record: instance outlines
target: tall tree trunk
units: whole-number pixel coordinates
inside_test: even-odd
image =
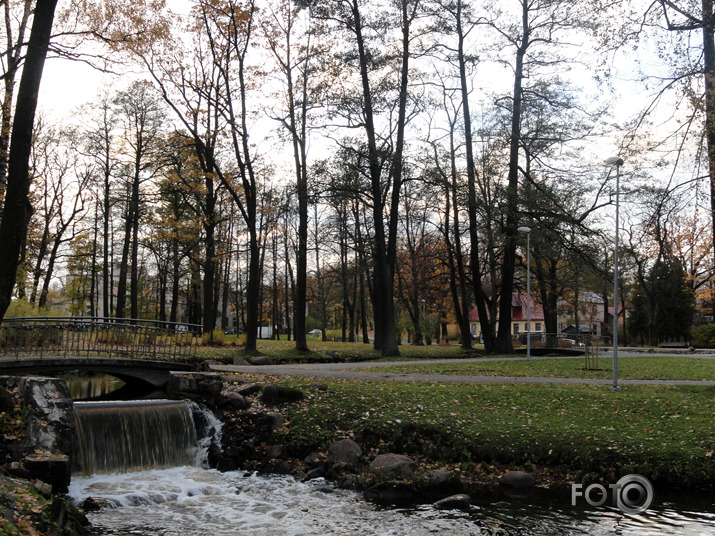
[[[261,275],[261,249],[258,238],[254,218],[253,225],[249,224],[249,270],[246,297],[247,306],[246,319],[246,350],[249,352],[257,352],[258,312]]]
[[[713,248],[713,258],[715,262],[715,21],[713,15],[713,0],[702,0],[703,36],[704,77],[705,95],[705,124],[710,182],[710,200]],[[715,302],[712,308],[715,312]]]
[[[23,13],[19,20],[17,36],[13,39],[12,25],[13,17],[11,10],[15,3],[10,1],[4,2],[4,12],[5,36],[7,40],[5,44],[6,49],[4,60],[4,93],[1,107],[0,124],[0,216],[2,212],[7,184],[8,166],[8,152],[12,127],[12,108],[15,91],[16,75],[21,64],[23,47],[27,25],[32,12],[33,0],[24,0],[24,8]]]
[[[178,316],[178,310],[180,287],[180,262],[178,241],[173,241],[171,246],[172,248],[171,258],[172,264],[172,285],[171,302],[169,320],[171,322],[177,322]]]
[[[462,109],[462,116],[464,123],[468,189],[468,219],[470,246],[470,263],[473,291],[486,353],[492,353],[494,346],[494,335],[491,325],[491,318],[487,311],[487,299],[481,283],[481,269],[479,255],[479,241],[477,217],[476,175],[473,151],[473,140],[471,122],[471,114],[469,104],[469,92],[466,73],[467,69],[464,46],[465,38],[462,17],[462,1],[458,0],[457,11],[458,55]],[[467,320],[470,312],[465,305]],[[457,255],[461,257],[461,251],[457,250]],[[458,234],[459,230],[454,230]]]
[[[519,152],[521,133],[521,117],[523,93],[522,88],[524,58],[530,43],[528,14],[529,6],[525,0],[522,3],[522,40],[517,50],[512,101],[508,183],[506,193],[506,217],[503,256],[502,260],[498,331],[494,349],[494,353],[513,353],[511,326],[512,297],[514,286],[514,279],[516,252],[516,242],[518,222],[518,202]]]
[[[92,318],[97,316],[96,304],[97,286],[97,255],[98,249],[97,245],[99,232],[98,227],[98,206],[95,202],[95,208],[93,229],[92,248],[90,268],[91,271],[90,276],[90,290],[89,297],[90,305],[89,314]]]
[[[213,343],[213,332],[216,324],[215,293],[214,289],[216,272],[216,236],[215,238],[216,220],[215,210],[216,202],[216,197],[212,175],[212,173],[207,173],[205,184],[206,189],[204,211],[202,219],[204,221],[205,243],[204,277],[203,286],[203,325],[204,333],[208,335],[210,343]],[[213,165],[209,171],[213,172]]]
[[[33,129],[39,89],[45,60],[48,48],[57,0],[37,0],[34,18],[18,94],[12,132],[8,166],[7,188],[2,218],[0,222],[0,241],[3,245],[3,253],[0,257],[0,319],[3,318],[11,300],[12,293],[16,280],[18,263],[22,246],[26,239],[27,229],[32,211],[28,196],[30,186],[29,161],[31,150]]]
[[[45,276],[38,303],[38,308],[41,309],[45,308],[47,304],[51,281],[53,275],[58,253],[59,247],[62,242],[59,238],[54,241],[48,260]]]
[[[318,302],[320,321],[322,336],[322,342],[327,340],[326,328],[327,316],[326,312],[325,295],[324,282],[320,265],[320,232],[318,222],[317,204],[314,205],[315,225],[315,250],[316,272],[316,279],[318,295]]]
[[[132,233],[130,271],[130,316],[133,320],[139,318],[138,302],[139,294],[139,269],[138,248],[139,244],[138,235],[139,226],[138,191],[139,185],[136,179],[136,202],[134,216],[132,223]]]
[[[126,293],[130,250],[132,226],[132,218],[131,209],[128,209],[126,217],[124,237],[119,269],[115,317],[124,319],[125,315]]]

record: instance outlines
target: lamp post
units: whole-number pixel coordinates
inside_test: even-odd
[[[527,238],[527,322],[526,326],[527,334],[527,361],[530,362],[531,352],[531,343],[530,341],[531,337],[530,333],[531,315],[531,309],[530,304],[531,300],[530,289],[530,236],[531,228],[524,226],[517,228],[518,232],[526,234]]]
[[[615,240],[614,263],[614,304],[613,337],[613,377],[612,390],[619,391],[618,380],[618,302],[619,256],[619,193],[620,169],[624,162],[623,159],[616,157],[610,157],[604,161],[607,166],[615,166],[616,170],[616,203],[615,226]]]

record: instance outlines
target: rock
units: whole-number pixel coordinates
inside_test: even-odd
[[[8,476],[21,479],[28,480],[30,479],[30,474],[28,470],[22,465],[18,462],[13,462],[5,471]],[[4,465],[2,469],[5,469]]]
[[[277,458],[284,458],[286,455],[286,448],[282,445],[273,445],[267,448],[266,455],[267,457],[272,459]]]
[[[338,462],[331,465],[327,470],[325,474],[325,478],[329,480],[335,481],[339,480],[343,478],[353,470],[354,465],[346,462]]]
[[[308,470],[305,474],[304,480],[311,480],[325,477],[326,471],[324,467],[321,466]]]
[[[48,498],[52,495],[52,486],[49,484],[40,480],[36,480],[32,482],[33,486],[39,493]]]
[[[508,471],[499,478],[499,483],[510,488],[517,489],[525,489],[533,487],[535,484],[535,480],[532,474],[522,471]]]
[[[216,465],[216,469],[220,472],[229,472],[237,470],[237,466],[233,459],[225,457],[221,457],[218,461]]]
[[[311,387],[312,388],[316,390],[325,391],[329,390],[329,388],[327,384],[323,382],[319,382],[319,383],[312,384]]]
[[[465,510],[469,508],[471,501],[469,495],[463,494],[456,494],[440,500],[434,503],[434,508],[444,510],[451,510],[456,509],[461,510]]]
[[[62,379],[38,377],[22,377],[19,386],[19,391],[26,413],[27,425],[25,443],[30,449],[37,449],[42,451],[72,455],[77,439],[73,403],[66,383]]]
[[[273,363],[271,358],[267,356],[255,356],[251,358],[250,359],[250,364],[252,365],[259,366],[272,365]]]
[[[80,505],[80,506],[84,511],[89,512],[100,510],[102,506],[97,500],[91,497],[87,497]]]
[[[14,403],[11,394],[5,388],[0,386],[0,413],[13,411]]]
[[[233,360],[233,365],[244,366],[252,364],[250,363],[246,360],[243,358],[236,356]]]
[[[359,445],[353,439],[346,438],[331,445],[328,450],[328,460],[335,462],[342,462],[350,464],[356,464],[362,456],[363,452]]]
[[[251,405],[251,401],[250,401],[240,394],[236,393],[230,393],[226,395],[221,403],[221,407],[229,407],[238,410],[243,410],[248,409]]]
[[[70,482],[71,474],[70,460],[68,456],[61,454],[51,454],[33,454],[26,456],[23,463],[29,474],[29,479],[37,479],[51,486],[51,493],[66,493]]]
[[[399,480],[394,480],[380,483],[364,491],[364,498],[383,504],[402,505],[410,504],[416,501],[416,493],[412,486],[406,482]]]
[[[208,398],[212,398],[220,394],[223,388],[223,381],[221,377],[218,373],[208,372],[194,372],[172,371],[165,389],[167,394],[171,397],[176,399],[185,398],[194,400]]]
[[[400,477],[406,477],[412,474],[417,465],[416,462],[407,456],[399,454],[388,453],[377,456],[370,464],[370,470],[375,473],[383,476]]]
[[[282,414],[278,413],[267,413],[267,417],[270,427],[270,432],[274,432],[282,428],[285,422],[285,418]]]
[[[463,486],[460,476],[455,471],[443,469],[436,469],[430,471],[423,477],[419,483],[419,488],[421,492],[425,497],[440,498],[462,492]]]
[[[265,462],[261,467],[260,472],[270,474],[291,474],[293,467],[288,461],[279,459],[270,459]]]
[[[243,396],[246,397],[261,391],[262,390],[262,386],[258,384],[247,384],[238,387],[234,389],[234,392]]]
[[[307,465],[312,467],[318,465],[322,465],[325,461],[325,457],[323,454],[314,452],[308,455],[303,459],[303,463]]]
[[[194,365],[192,368],[193,371],[200,372],[211,372],[212,368],[210,367],[217,365],[221,365],[220,361],[212,360],[206,360]]]
[[[301,401],[304,397],[303,392],[295,388],[273,385],[269,385],[263,389],[263,392],[260,399],[265,403],[270,404],[280,404]]]

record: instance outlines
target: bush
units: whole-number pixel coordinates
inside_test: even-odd
[[[212,346],[223,346],[225,343],[225,335],[222,329],[214,329],[212,334],[213,338]],[[209,334],[205,333],[203,336],[203,341],[202,341],[204,345],[208,345],[210,341]]]
[[[715,324],[705,324],[691,327],[692,342],[693,346],[703,348],[711,348],[715,347]]]
[[[5,317],[10,318],[18,318],[44,316],[36,306],[31,304],[25,299],[13,299],[8,307]]]

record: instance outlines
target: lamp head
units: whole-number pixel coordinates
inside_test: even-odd
[[[527,233],[527,234],[531,232],[531,228],[524,226],[517,228],[517,230],[518,232],[523,233]]]
[[[623,165],[625,161],[621,158],[617,157],[610,157],[606,159],[604,163],[607,165],[614,166],[618,167]]]

